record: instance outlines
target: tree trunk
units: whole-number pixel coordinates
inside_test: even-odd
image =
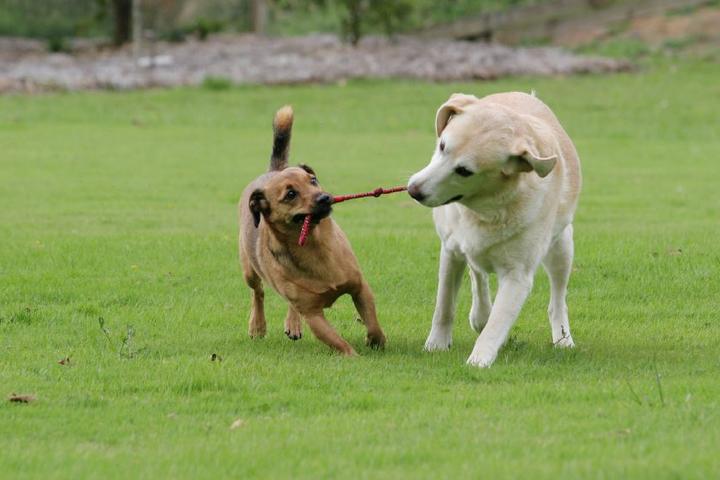
[[[268,13],[267,2],[266,0],[252,0],[252,31],[257,34],[264,34],[266,30]]]
[[[348,11],[348,16],[346,28],[346,34],[350,42],[353,46],[357,46],[362,35],[362,27],[361,27],[363,12],[363,7],[362,0],[349,0],[346,4]]]
[[[141,0],[132,0],[132,19],[131,17],[132,24],[133,56],[136,62],[142,51],[142,41],[143,37],[142,28]]]
[[[115,45],[119,46],[129,41],[131,37],[132,25],[132,0],[112,0],[112,8],[114,29],[113,32],[113,40]]]

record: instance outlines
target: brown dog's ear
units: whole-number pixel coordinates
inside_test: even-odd
[[[439,108],[436,114],[435,127],[438,138],[449,122],[452,116],[462,112],[463,109],[472,103],[478,101],[478,98],[472,95],[468,95],[459,93],[456,93],[451,95],[449,99]]]
[[[253,217],[253,223],[256,228],[259,226],[261,215],[269,213],[270,210],[269,203],[265,196],[264,192],[260,189],[256,189],[251,195],[249,201],[249,209]]]
[[[300,168],[304,170],[308,173],[312,175],[316,175],[313,169],[309,166],[305,164],[300,164],[299,167]]]
[[[542,179],[551,173],[558,160],[558,150],[554,135],[551,129],[534,118],[523,115],[524,124],[514,145],[511,154],[502,169],[503,173],[509,175],[520,172],[535,171]]]

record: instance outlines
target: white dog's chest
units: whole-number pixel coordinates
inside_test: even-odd
[[[542,234],[538,236],[532,226],[511,217],[494,223],[489,222],[483,223],[471,220],[463,216],[457,208],[442,207],[434,209],[433,215],[438,233],[442,241],[443,248],[453,254],[464,258],[471,268],[488,272],[496,272],[514,265],[534,263],[533,258],[537,258],[539,254],[538,249],[546,248],[547,241]]]

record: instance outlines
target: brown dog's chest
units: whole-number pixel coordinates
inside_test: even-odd
[[[330,308],[340,296],[354,291],[356,282],[346,279],[339,282],[334,282],[322,277],[310,277],[300,274],[294,275],[292,270],[271,268],[267,273],[265,280],[282,296],[295,306],[298,311],[315,310],[319,308]]]
[[[329,307],[342,295],[356,292],[363,281],[356,259],[343,235],[333,235],[330,231],[323,239],[332,241],[316,242],[302,247],[274,242],[269,239],[259,239],[257,257],[257,270],[276,291],[294,305],[298,311],[320,309]]]

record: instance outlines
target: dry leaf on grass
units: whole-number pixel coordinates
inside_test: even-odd
[[[66,357],[58,361],[58,364],[66,366],[69,366],[71,361],[70,357]]]
[[[239,428],[243,426],[244,426],[245,422],[243,419],[237,419],[231,424],[230,429],[233,430]]]
[[[28,403],[32,402],[36,400],[36,396],[32,394],[19,394],[13,393],[8,397],[8,401],[18,403]]]

